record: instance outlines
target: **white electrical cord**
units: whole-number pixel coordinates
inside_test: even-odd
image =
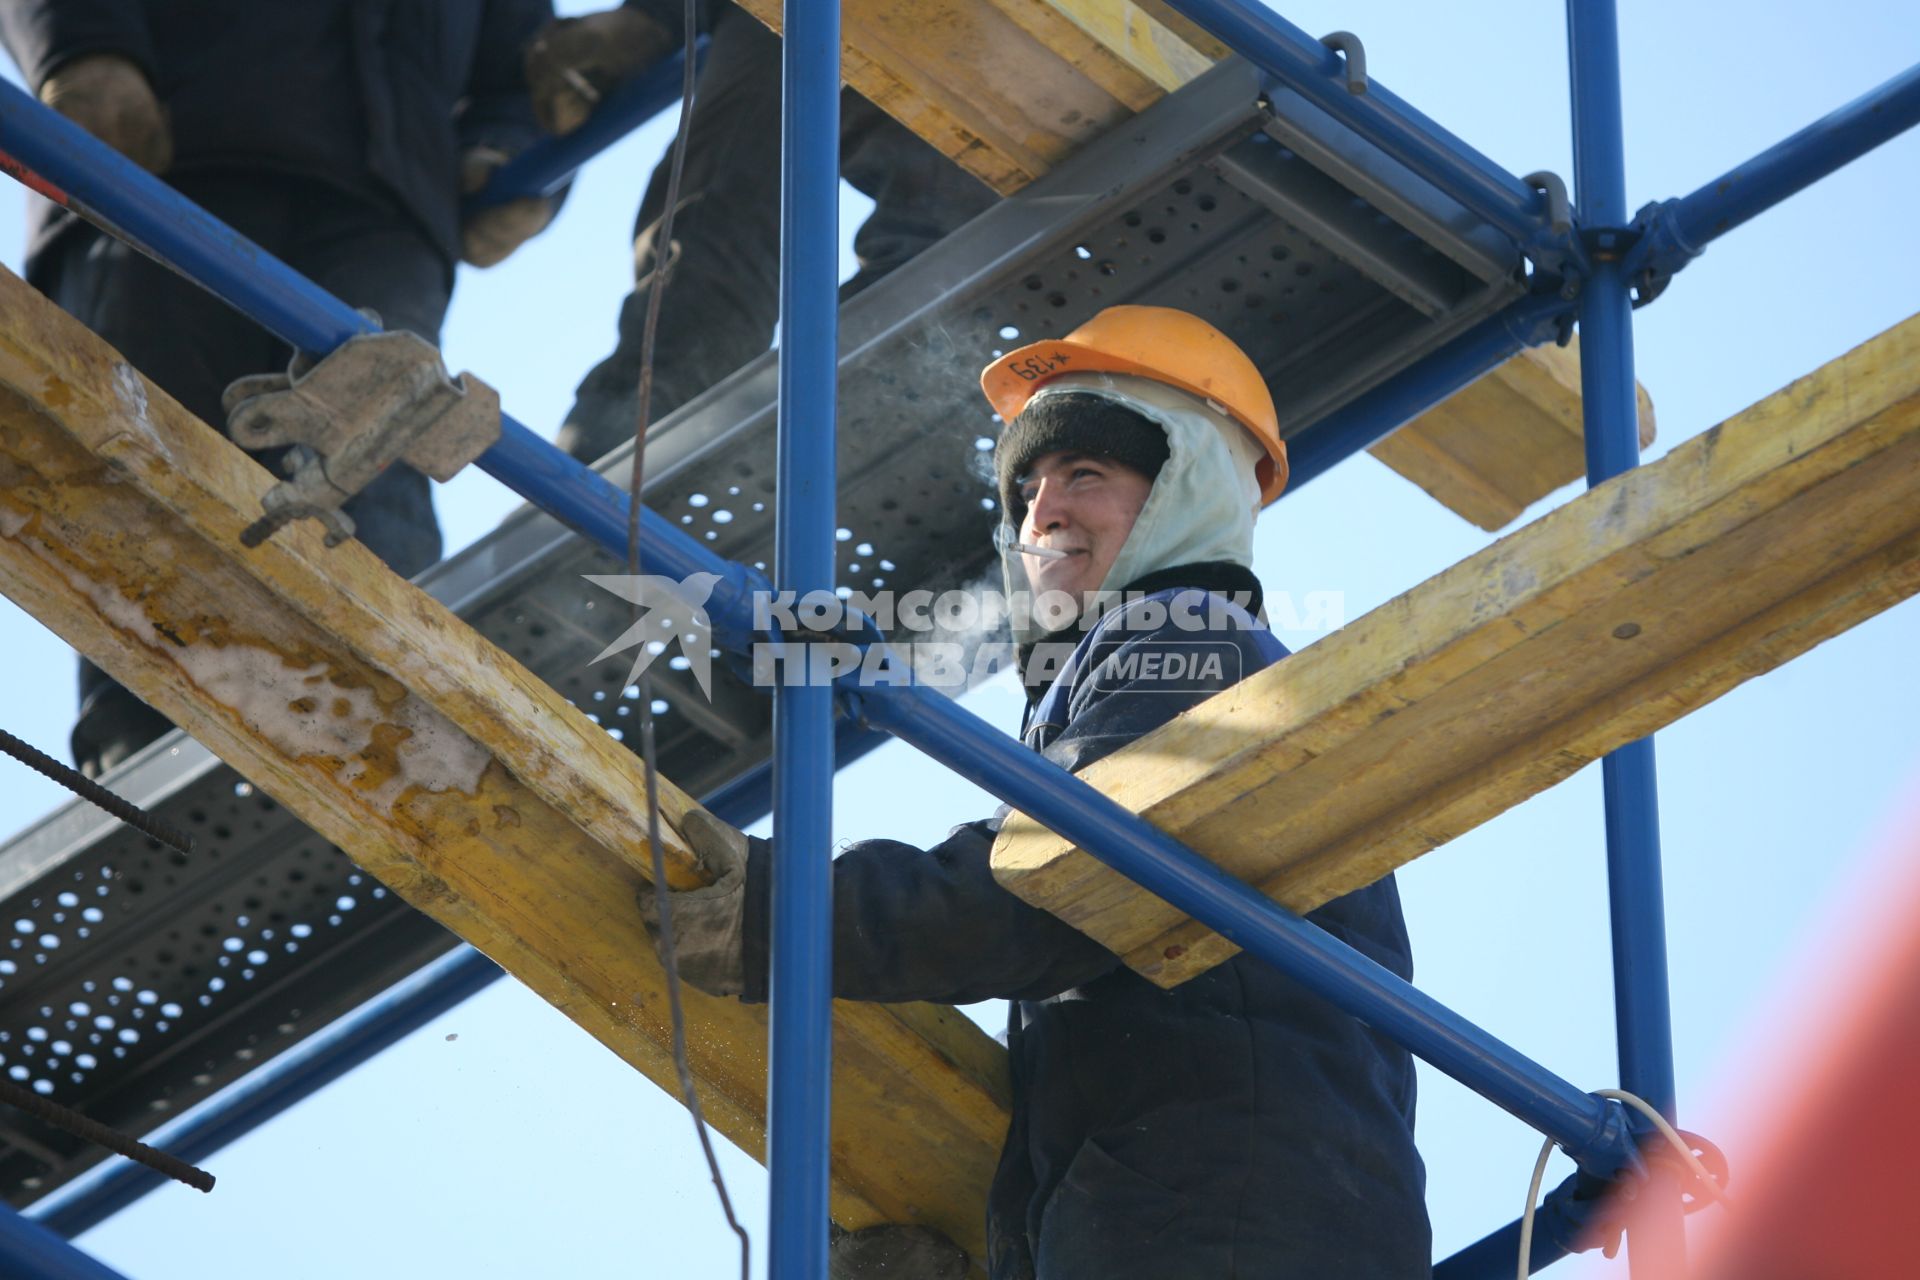
[[[1614,1089],[1594,1090],[1595,1096],[1617,1101],[1634,1108],[1647,1118],[1680,1156],[1684,1164],[1710,1196],[1724,1208],[1733,1207],[1730,1198],[1680,1134],[1652,1105],[1630,1092]],[[1530,1256],[1536,1210],[1547,1164],[1556,1144],[1550,1137],[1544,1142],[1534,1167],[1521,1224],[1517,1280],[1528,1280]]]
[[[1517,1280],[1528,1280],[1530,1273],[1530,1258],[1535,1212],[1546,1168],[1556,1143],[1549,1137],[1544,1142],[1534,1167],[1521,1224]]]
[[[1651,1104],[1624,1090],[1606,1089],[1595,1091],[1596,1096],[1616,1100],[1636,1109],[1649,1119],[1680,1155],[1685,1165],[1711,1197],[1725,1208],[1732,1209],[1732,1202],[1724,1190],[1681,1135]]]

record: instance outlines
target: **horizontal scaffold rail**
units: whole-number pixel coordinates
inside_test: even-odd
[[[647,860],[643,778],[636,758],[552,689],[354,542],[326,550],[316,527],[293,526],[252,552],[238,542],[273,477],[217,432],[196,420],[92,334],[10,273],[0,277],[0,582],[5,594],[170,717],[404,898],[468,940],[640,1071],[675,1092],[663,978],[633,898]],[[961,1014],[943,1007],[844,1005],[835,1014],[834,1216],[845,1224],[926,1220],[982,1257],[985,1193],[1008,1120],[1005,1052]],[[763,1149],[767,1060],[764,1011],[687,990],[692,1060],[710,1119],[745,1151]],[[697,883],[696,864],[676,836],[667,856],[675,883]],[[670,825],[692,802],[663,781],[663,815]]]
[[[1373,881],[1633,741],[1920,591],[1920,317],[1913,317],[1650,464],[1612,480],[1085,770],[1081,777],[1236,876],[1300,913]],[[1160,985],[1175,986],[1231,956],[1233,946],[1032,821],[1017,815],[1006,824],[993,855],[996,877],[1019,896],[1075,925]]]

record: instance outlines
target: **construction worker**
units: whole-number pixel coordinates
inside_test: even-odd
[[[436,344],[458,261],[491,266],[544,226],[553,213],[549,201],[518,201],[463,218],[460,198],[510,155],[541,137],[521,72],[525,43],[552,15],[550,0],[322,0],[270,5],[255,0],[8,0],[0,6],[0,37],[41,99],[330,292]],[[238,377],[286,368],[291,352],[278,340],[191,283],[46,201],[33,201],[26,277],[118,350],[204,422],[223,423],[222,390]],[[441,544],[426,477],[403,464],[390,469],[346,506],[362,541],[401,574],[412,575],[439,559]],[[71,741],[76,764],[95,777],[170,728],[165,718],[83,660],[80,713]]]
[[[655,422],[768,349],[778,316],[781,44],[757,18],[732,4],[702,5],[711,16],[709,48],[699,78],[675,223],[671,286],[662,296],[649,413]],[[994,193],[850,88],[841,98],[841,160],[843,177],[877,204],[853,241],[861,270],[842,289],[842,299],[852,296],[993,204]],[[683,0],[630,0],[624,7],[553,24],[528,51],[527,74],[542,121],[559,134],[579,125],[599,97],[683,43]],[[589,462],[634,436],[644,318],[661,248],[657,242],[666,199],[667,162],[653,173],[637,219],[634,246],[635,288],[621,305],[616,349],[582,380],[556,443]]]
[[[1209,1280],[1226,1277],[1398,1280],[1429,1274],[1423,1166],[1413,1143],[1415,1073],[1408,1052],[1244,954],[1168,991],[1137,976],[1098,943],[998,886],[988,864],[999,817],[962,826],[930,850],[879,839],[852,845],[833,864],[834,994],[883,1002],[1011,1000],[1012,1126],[990,1196],[988,1269],[995,1280]],[[1250,569],[1254,517],[1286,484],[1286,454],[1265,380],[1237,346],[1200,318],[1162,307],[1108,308],[1064,339],[1034,343],[994,361],[981,377],[988,399],[1007,423],[995,449],[1008,591],[1064,592],[1080,603],[1061,628],[1017,627],[1029,698],[1022,737],[1046,758],[1077,772],[1286,652],[1259,620],[1261,586]],[[766,999],[772,847],[696,813],[684,833],[718,878],[711,887],[673,895],[681,974],[706,992]],[[1402,977],[1411,977],[1410,950],[1392,877],[1320,907],[1307,918]],[[922,1227],[850,1235],[833,1246],[838,1275],[961,1276],[952,1246]],[[862,1270],[841,1248],[867,1238],[886,1248],[895,1270]],[[1039,661],[1047,645],[1066,648],[1065,661]],[[1146,652],[1190,661],[1130,662]]]

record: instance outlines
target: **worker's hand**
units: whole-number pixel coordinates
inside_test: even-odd
[[[40,100],[151,173],[162,173],[171,165],[174,151],[166,113],[141,69],[128,58],[110,53],[79,57],[59,67],[40,87]]]
[[[469,213],[462,221],[462,260],[481,269],[498,264],[547,226],[555,214],[555,202],[541,197],[522,197]],[[462,193],[469,196],[483,188],[494,171],[510,157],[496,148],[478,146],[467,149],[462,158]]]
[[[709,886],[669,893],[678,972],[685,982],[713,996],[739,996],[745,988],[744,934],[748,840],[744,834],[703,810],[693,809],[679,822],[679,830],[702,864],[714,878]],[[655,946],[659,948],[659,896],[652,885],[643,885],[637,894],[644,925]]]
[[[938,1231],[928,1226],[886,1224],[846,1233],[835,1232],[829,1248],[828,1280],[965,1280],[970,1263],[967,1253]]]
[[[669,31],[654,18],[628,6],[580,17],[553,19],[530,42],[524,60],[525,75],[538,121],[549,132],[561,136],[581,126],[601,99],[621,83],[655,65],[670,52],[674,42]]]

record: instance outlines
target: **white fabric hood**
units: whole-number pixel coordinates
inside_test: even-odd
[[[1098,590],[1116,591],[1156,570],[1203,562],[1229,562],[1251,568],[1254,517],[1261,500],[1255,469],[1263,451],[1247,430],[1225,413],[1198,399],[1152,379],[1116,374],[1076,373],[1054,378],[1033,399],[1070,392],[1093,394],[1126,407],[1160,425],[1168,433],[1169,453],[1127,540]],[[1033,590],[1021,556],[1011,545],[1019,540],[1019,529],[1005,522],[1005,513],[997,536],[1008,599],[1029,597]],[[1039,638],[1040,630],[1017,610],[1013,620],[1015,642],[1025,644]]]

